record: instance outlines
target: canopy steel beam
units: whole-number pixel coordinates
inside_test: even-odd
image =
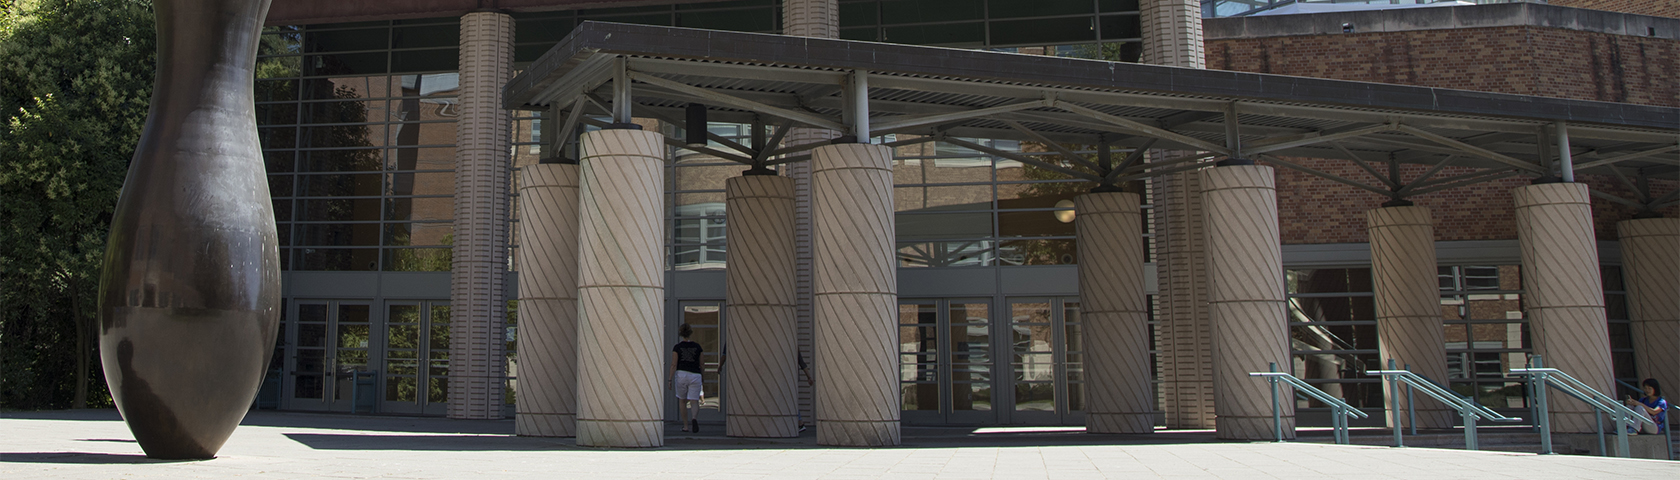
[[[1198,149],[1216,152],[1228,155],[1233,155],[1229,148],[1167,130],[1120,117],[1104,113],[1086,107],[1058,100],[1054,102],[1053,107],[1092,118],[1141,133],[1191,146]]]
[[[1017,122],[1004,119],[1004,123],[1014,129],[1027,135],[1044,144],[1049,148],[1058,153],[1064,158],[1071,162],[1085,167],[1095,172],[1102,172],[1106,174],[1106,171],[1075,153],[1063,145],[1047,138],[1023,126]]]
[[[1544,169],[1536,165],[1454,139],[1423,130],[1401,123],[1398,127],[1400,131],[1444,145],[1478,156],[1520,169],[1538,173],[1546,173]]]
[[[1500,169],[1487,169],[1446,177],[1433,181],[1416,181],[1399,190],[1399,193],[1403,195],[1410,195],[1419,190],[1424,189],[1468,179],[1477,179],[1483,177],[1489,177],[1505,170]]]
[[[778,126],[770,138],[765,142],[764,146],[753,159],[754,164],[760,165],[764,165],[769,158],[776,145],[779,145],[785,136],[791,129],[793,121],[784,119],[783,123]]]
[[[1105,175],[1105,179],[1112,183],[1120,173],[1129,169],[1138,164],[1145,156],[1151,146],[1159,140],[1152,138],[1143,145],[1135,149],[1123,160],[1119,166],[1115,167]]]
[[[1600,166],[1611,165],[1628,160],[1643,158],[1675,151],[1680,151],[1680,144],[1676,144],[1655,149],[1637,152],[1604,159],[1596,160],[1576,165],[1573,170],[1579,171]]]
[[[1409,196],[1416,196],[1478,183],[1496,180],[1521,174],[1522,170],[1517,169],[1498,171],[1478,178],[1474,178],[1456,182],[1447,182],[1437,183],[1430,187],[1417,189],[1411,192]]]
[[[816,127],[833,130],[847,130],[846,126],[834,121],[811,114],[789,110],[697,87],[635,71],[631,71],[627,73],[630,79],[699,97],[721,104],[743,109],[755,111],[786,119],[793,120]]]
[[[1631,207],[1637,210],[1642,210],[1646,208],[1647,204],[1641,203],[1636,201],[1630,200],[1595,189],[1589,189],[1589,194],[1592,196],[1605,199],[1616,203]]]
[[[1423,183],[1439,172],[1450,165],[1459,156],[1453,155],[1449,155],[1421,175],[1416,178],[1411,182],[1405,185],[1400,187],[1401,192],[1407,191],[1416,185]]]
[[[1272,155],[1257,155],[1273,164],[1300,171],[1336,182],[1370,191],[1386,197],[1399,198],[1396,192],[1368,185],[1309,167],[1282,160]]]
[[[1039,160],[1030,156],[1020,155],[953,138],[943,138],[942,141],[974,150],[1052,170],[1074,177],[1096,182],[1101,182],[1102,178],[1094,175]]]
[[[1331,141],[1330,144],[1335,147],[1346,155],[1352,158],[1352,163],[1386,185],[1392,190],[1396,190],[1401,187],[1399,179],[1384,175],[1369,166],[1365,160],[1355,154],[1344,146],[1337,142]]]
[[[874,132],[949,122],[953,120],[959,120],[991,116],[996,114],[1036,108],[1044,108],[1050,106],[1050,100],[1036,100],[993,107],[939,114],[918,115],[899,117],[888,117],[875,122],[871,127]]]
[[[1384,131],[1393,131],[1398,129],[1397,124],[1388,124],[1376,125],[1343,132],[1321,135],[1314,133],[1304,134],[1303,138],[1279,141],[1270,143],[1261,143],[1253,144],[1243,149],[1244,153],[1259,154],[1272,152],[1302,146],[1334,141],[1361,136]]]

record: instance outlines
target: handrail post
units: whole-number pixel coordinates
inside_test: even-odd
[[[1406,386],[1406,395],[1408,418],[1408,426],[1411,430],[1411,434],[1417,436],[1417,426],[1413,393],[1413,387],[1409,381]],[[1404,369],[1410,371],[1410,365],[1406,364]]]
[[[1627,458],[1630,457],[1628,434],[1627,419],[1625,415],[1618,413],[1616,416],[1617,442],[1619,450],[1617,457]]]
[[[1598,442],[1600,450],[1602,456],[1609,456],[1603,426],[1603,412],[1598,410],[1595,407],[1595,430],[1597,433]]]
[[[1399,413],[1399,400],[1397,392],[1399,391],[1398,375],[1384,375],[1388,379],[1390,386],[1389,391],[1394,393],[1390,399],[1390,415],[1394,423],[1393,428],[1393,434],[1396,448],[1404,447],[1401,420]],[[1392,358],[1388,360],[1388,366],[1391,371],[1394,368],[1396,362]]]
[[[1281,429],[1281,419],[1278,386],[1278,377],[1267,377],[1270,382],[1274,431],[1275,442],[1282,442],[1283,440]],[[1278,368],[1276,362],[1270,362],[1269,367],[1271,372],[1277,372]]]
[[[1476,424],[1476,417],[1474,411],[1470,409],[1464,409],[1462,413],[1466,450],[1478,450],[1478,444]]]
[[[1549,419],[1548,388],[1549,375],[1543,372],[1530,375],[1531,382],[1535,382],[1535,390],[1538,408],[1537,422],[1540,428],[1543,454],[1549,455],[1554,453]],[[1543,368],[1543,361],[1540,355],[1535,355],[1532,359],[1535,368]]]

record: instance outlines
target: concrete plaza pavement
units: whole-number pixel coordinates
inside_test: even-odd
[[[642,450],[578,448],[570,439],[512,437],[512,421],[473,421],[430,418],[266,412],[252,412],[215,459],[204,461],[154,461],[146,458],[114,410],[0,413],[0,479],[216,478],[366,478],[395,479],[528,478],[729,478],[896,479],[1171,478],[1474,478],[1479,479],[1680,478],[1680,462],[1559,455],[1299,443],[1219,443],[1207,432],[1159,432],[1149,435],[1088,435],[1073,429],[1005,429],[904,428],[905,447],[875,449],[817,447],[812,431],[797,439],[753,440],[722,437],[722,426],[711,426],[698,435],[680,433],[674,423],[667,431],[667,447]]]

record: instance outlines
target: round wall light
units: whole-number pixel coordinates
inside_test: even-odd
[[[1053,213],[1056,219],[1062,223],[1070,223],[1074,221],[1076,216],[1075,205],[1071,200],[1064,199],[1059,201],[1055,205],[1056,210]]]

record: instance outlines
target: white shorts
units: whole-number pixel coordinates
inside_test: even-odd
[[[679,370],[675,372],[674,382],[674,388],[676,396],[680,399],[685,400],[701,400],[703,393],[703,382],[701,374]]]

